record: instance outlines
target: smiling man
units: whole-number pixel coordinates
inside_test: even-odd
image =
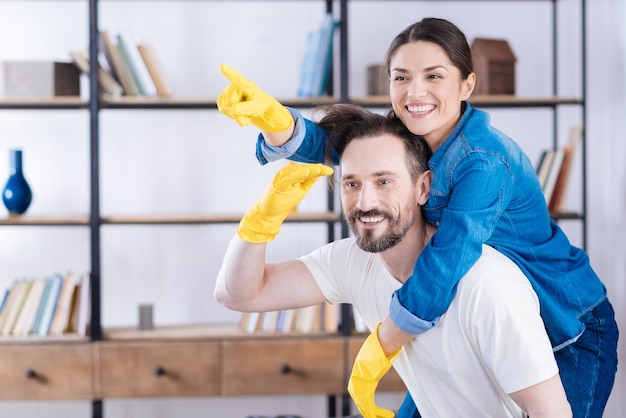
[[[319,123],[331,133],[328,150],[339,157],[341,198],[344,215],[355,236],[328,244],[303,257],[271,264],[265,262],[267,243],[275,239],[286,216],[303,198],[318,178],[332,174],[332,168],[321,165],[288,165],[278,172],[266,193],[244,216],[226,254],[216,283],[215,298],[230,309],[241,311],[269,311],[302,307],[324,302],[353,304],[372,332],[368,338],[374,342],[363,346],[378,351],[370,356],[385,361],[372,370],[367,362],[355,364],[348,388],[359,410],[366,418],[392,417],[394,413],[375,405],[374,396],[378,379],[393,365],[403,380],[423,417],[479,416],[484,417],[570,417],[571,413],[539,310],[539,302],[528,280],[514,263],[486,244],[480,258],[460,282],[451,306],[433,330],[410,339],[400,350],[382,356],[377,331],[382,320],[389,320],[389,302],[394,292],[412,275],[414,263],[437,229],[425,221],[421,209],[428,199],[432,174],[426,166],[431,151],[421,138],[413,134],[393,115],[383,116],[352,105],[335,105]],[[436,286],[437,277],[422,277]],[[371,353],[360,353],[359,358],[368,357]]]

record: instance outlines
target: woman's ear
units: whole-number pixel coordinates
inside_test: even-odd
[[[433,177],[433,172],[429,170],[425,170],[418,178],[416,184],[417,190],[418,204],[423,205],[427,202],[429,197],[431,185]]]
[[[466,79],[461,81],[461,92],[462,100],[468,100],[471,95],[476,85],[476,75],[474,72],[470,73]]]

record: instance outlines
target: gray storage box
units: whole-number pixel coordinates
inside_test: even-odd
[[[48,98],[58,96],[80,96],[80,71],[73,63],[36,61],[11,61],[0,63],[0,98],[17,99]]]

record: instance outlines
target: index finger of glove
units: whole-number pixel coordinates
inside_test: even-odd
[[[291,164],[284,167],[276,178],[274,184],[275,189],[283,191],[287,191],[295,186],[307,185],[309,188],[321,176],[326,176],[332,174],[332,168],[321,164]]]
[[[220,64],[220,70],[225,77],[233,84],[245,92],[252,90],[255,86],[253,82],[244,76],[234,68],[230,66],[225,64]]]

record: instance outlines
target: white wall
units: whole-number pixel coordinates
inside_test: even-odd
[[[101,113],[102,214],[158,214],[242,212],[263,192],[277,165],[259,167],[253,156],[256,129],[242,127],[214,111],[134,111],[106,110]],[[229,63],[277,97],[294,97],[306,32],[318,23],[324,11],[323,1],[101,2],[100,27],[113,33],[121,31],[153,46],[177,97],[215,98],[226,84],[217,67],[221,63]],[[103,326],[136,325],[138,303],[154,302],[156,325],[238,321],[239,315],[216,304],[211,295],[215,275],[234,225],[217,226],[104,227],[103,232]],[[589,253],[594,266],[606,284],[621,324],[626,324],[624,278],[626,271],[626,250],[620,238],[626,234],[626,223],[621,216],[626,204],[625,134],[618,124],[625,111],[624,87],[626,31],[620,23],[626,8],[620,0],[594,0],[588,7],[588,118]],[[526,96],[542,96],[550,93],[548,2],[352,2],[350,6],[350,90],[355,97],[365,95],[365,66],[382,61],[391,38],[410,23],[426,15],[446,17],[459,25],[471,39],[476,36],[506,36],[517,55],[517,93]],[[88,209],[88,118],[85,111],[0,111],[0,180],[7,169],[9,147],[23,147],[26,174],[36,196],[29,211],[33,215],[85,213]],[[68,52],[87,45],[87,9],[83,1],[0,2],[0,38],[8,40],[0,49],[0,60],[35,59],[69,60]],[[56,271],[89,270],[88,232],[83,228],[3,227],[0,231],[0,289],[19,276],[43,276]],[[304,397],[177,399],[105,401],[105,415],[126,418],[145,416],[165,417],[218,415],[227,418],[242,418],[250,414],[298,413],[311,418],[325,415],[324,396]],[[522,144],[533,160],[550,141],[550,115],[541,110],[493,110],[493,123]],[[559,64],[566,69],[558,84],[563,95],[580,96],[581,69],[565,64],[579,61],[576,0],[558,1],[564,17],[559,22],[575,36],[563,37]],[[287,225],[272,248],[272,259],[298,256],[325,242],[324,227]],[[44,403],[0,402],[0,416],[36,416],[35,408],[44,405],[53,417],[86,417],[88,403]],[[606,416],[620,418],[626,402],[615,394],[625,391],[626,377],[621,371]],[[302,211],[323,209],[323,190],[319,186],[301,206]],[[566,111],[559,121],[562,142],[579,112]],[[574,243],[580,243],[580,225],[574,221],[563,224]],[[568,197],[568,207],[578,210],[580,198],[573,190]],[[402,396],[383,397],[393,407]]]

